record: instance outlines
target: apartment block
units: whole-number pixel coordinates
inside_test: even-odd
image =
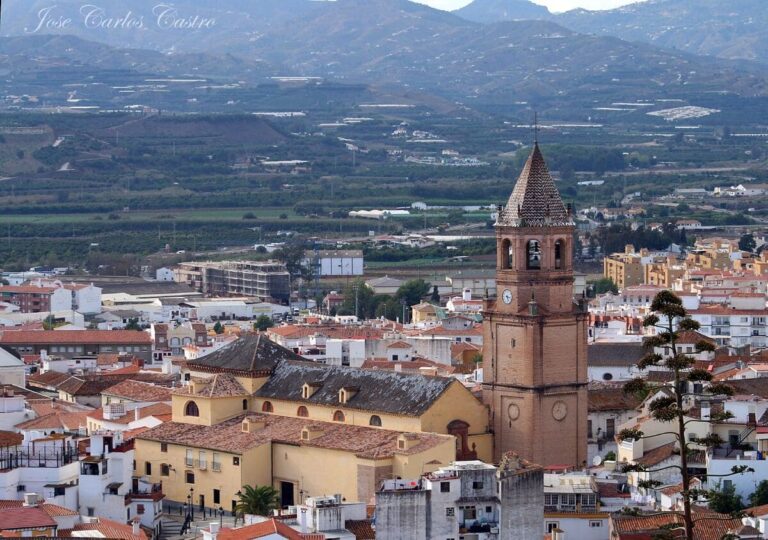
[[[221,262],[188,262],[180,263],[174,270],[177,282],[185,283],[203,293],[210,296],[250,296],[265,299],[271,298],[278,301],[288,301],[290,292],[290,276],[285,265],[275,261],[223,261]]]

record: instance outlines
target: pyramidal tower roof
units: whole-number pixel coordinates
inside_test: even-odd
[[[573,220],[564,204],[549,172],[537,142],[516,183],[507,205],[500,213],[497,225],[518,226],[543,226],[574,225]]]

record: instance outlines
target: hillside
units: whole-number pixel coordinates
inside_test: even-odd
[[[475,0],[468,5],[452,12],[467,20],[486,24],[504,21],[521,20],[550,19],[551,15],[547,8],[534,3],[528,0]]]
[[[554,17],[558,23],[578,32],[617,36],[630,41],[642,41],[666,48],[675,49],[701,55],[709,55],[724,58],[768,62],[768,34],[764,24],[768,17],[768,3],[763,0],[649,0],[608,11],[575,10]]]

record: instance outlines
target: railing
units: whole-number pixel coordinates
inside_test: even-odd
[[[31,445],[29,446],[22,446],[0,447],[0,470],[7,470],[25,467],[56,468],[78,461],[78,457],[76,449],[70,446],[62,447],[54,449],[47,446],[37,447]]]

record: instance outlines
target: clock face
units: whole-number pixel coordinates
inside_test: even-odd
[[[513,298],[512,295],[511,291],[509,289],[505,289],[502,294],[502,299],[505,304],[509,304],[511,303]]]
[[[567,415],[567,406],[565,402],[561,401],[558,401],[554,403],[552,410],[552,414],[555,419],[559,421],[563,420]]]
[[[508,406],[508,416],[511,421],[514,421],[518,419],[520,414],[520,410],[518,406],[519,405],[517,405],[513,403]]]

